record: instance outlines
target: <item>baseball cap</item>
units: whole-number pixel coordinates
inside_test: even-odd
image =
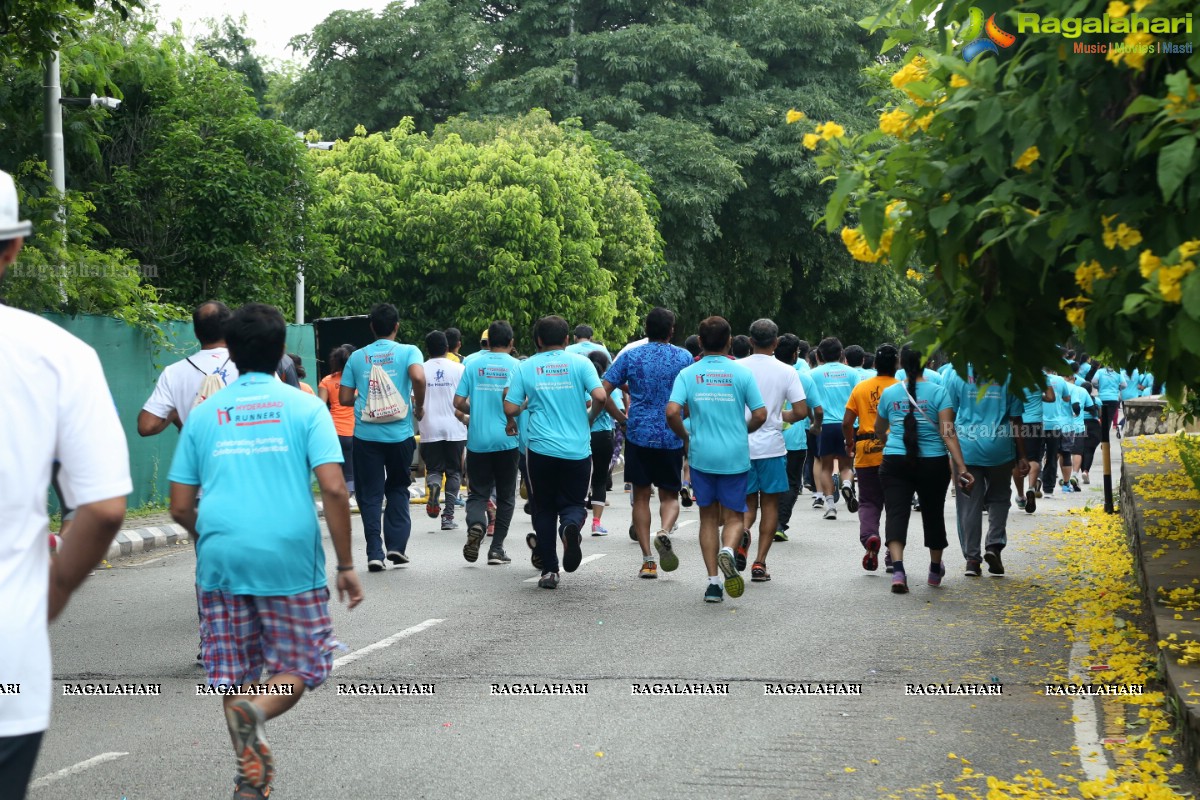
[[[18,237],[28,237],[32,232],[32,223],[28,220],[19,220],[18,199],[15,184],[12,178],[8,173],[0,171],[0,240],[6,240]]]
[[[489,342],[489,333],[487,328],[485,328],[482,333],[480,337],[480,342]]]

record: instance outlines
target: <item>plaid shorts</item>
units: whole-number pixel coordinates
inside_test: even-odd
[[[286,673],[301,676],[307,689],[315,689],[326,680],[332,669],[332,652],[336,647],[328,605],[330,594],[326,587],[288,596],[263,596],[237,595],[222,591],[206,591],[196,587],[200,622],[202,659],[208,675],[208,685],[214,687],[257,683],[265,666],[271,676]]]

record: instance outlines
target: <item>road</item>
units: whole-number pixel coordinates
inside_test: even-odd
[[[1032,644],[1047,658],[1070,652],[1064,640],[1016,641],[998,609],[1038,585],[1037,565],[1050,555],[1027,536],[1035,525],[1061,525],[1067,508],[1099,500],[1098,485],[1085,493],[1045,500],[1036,516],[1012,509],[1006,577],[967,578],[956,546],[947,551],[948,579],[940,589],[924,585],[924,549],[908,552],[911,595],[891,595],[887,574],[863,572],[854,514],[825,522],[801,500],[789,542],[776,544],[770,557],[772,582],[748,585],[743,598],[705,605],[695,509],[685,510],[676,543],[681,568],[654,581],[638,580],[639,552],[625,534],[631,518],[627,495],[616,491],[605,519],[614,535],[584,540],[586,563],[554,592],[537,588],[523,539],[530,525],[518,508],[507,566],[468,565],[461,556],[464,532],[443,533],[416,505],[410,565],[363,577],[366,599],[354,612],[333,608],[335,632],[351,654],[406,633],[338,668],[329,682],[267,728],[278,770],[273,798],[616,797],[661,798],[718,794],[750,798],[868,798],[956,777],[964,757],[979,771],[1008,776],[1029,768],[1082,775],[1069,703],[1039,694],[1047,672],[1019,655]],[[56,687],[53,721],[35,775],[34,800],[227,798],[235,768],[217,698],[195,696],[204,672],[193,662],[197,641],[191,549],[178,547],[117,564],[90,579],[53,628]],[[62,683],[161,683],[160,697],[62,696]],[[1002,697],[908,697],[906,683],[1000,683]],[[338,695],[338,683],[434,684],[434,695],[382,698]],[[862,696],[767,696],[765,683],[862,683]],[[634,683],[729,683],[724,696],[633,696]],[[494,696],[492,683],[586,683],[586,696]],[[357,517],[356,559],[366,564]]]

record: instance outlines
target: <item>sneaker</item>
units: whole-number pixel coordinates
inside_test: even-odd
[[[980,561],[968,559],[966,564],[965,575],[972,577],[978,577],[982,575],[981,565]]]
[[[862,562],[862,567],[868,571],[876,571],[878,568],[878,553],[881,542],[879,536],[871,535],[865,544],[866,552],[863,557]]]
[[[440,529],[444,531],[458,529],[460,526],[458,522],[451,517],[443,516],[441,522]]]
[[[592,536],[607,536],[609,533],[608,529],[599,522],[594,521],[592,525],[591,532]]]
[[[722,548],[718,555],[718,565],[725,577],[725,589],[729,596],[735,598],[740,597],[744,592],[744,581],[736,567],[735,556],[732,550],[728,548]]]
[[[657,579],[657,563],[651,560],[645,560],[640,570],[639,577],[645,579]]]
[[[714,584],[710,583],[707,587],[704,596],[704,601],[710,603],[716,603],[723,602],[723,592],[722,587],[718,584]]]
[[[237,698],[230,702],[225,711],[226,720],[233,740],[234,749],[238,759],[238,777],[245,783],[256,789],[266,789],[274,776],[273,755],[270,747],[265,738],[263,713],[249,700],[244,698]]]
[[[466,561],[470,563],[477,561],[481,544],[485,536],[485,531],[483,526],[478,523],[474,523],[470,527],[468,531],[467,541],[463,549],[463,555]]]
[[[386,558],[394,564],[399,565],[409,563],[410,560],[405,553],[398,551],[388,551]]]
[[[1005,574],[1005,569],[1002,561],[1000,552],[995,550],[987,550],[984,554],[984,559],[988,566],[989,573],[995,575],[1001,575]]]
[[[1087,473],[1082,473],[1082,483],[1086,485],[1090,485],[1090,475]]]
[[[490,565],[505,565],[511,563],[511,559],[502,548],[493,548],[488,551],[487,563]]]
[[[348,501],[349,506],[351,514],[360,513],[356,498],[351,496]]]
[[[843,483],[841,490],[841,496],[845,499],[847,509],[849,513],[856,513],[858,509],[859,504],[854,487],[853,482]]]
[[[523,480],[519,482],[519,495],[522,500],[528,500],[529,498],[528,488],[525,482]]]
[[[1038,488],[1034,490],[1034,494],[1037,499],[1041,499],[1043,497],[1043,493],[1042,489]]]
[[[817,495],[813,498],[812,509],[822,509],[825,505],[825,501],[823,496]]]
[[[567,523],[562,529],[561,534],[565,547],[562,561],[563,569],[567,572],[575,572],[582,560],[582,552],[581,547],[582,537],[578,526],[573,523]]]
[[[665,532],[661,531],[655,536],[654,545],[659,557],[659,561],[662,565],[663,570],[667,572],[675,571],[679,564],[678,556],[674,553],[672,543],[670,538]]]
[[[623,489],[625,493],[632,493],[632,484],[627,481],[624,485]]]
[[[739,544],[735,551],[735,558],[738,571],[741,572],[746,569],[748,552],[751,542],[751,535],[749,530],[744,530]]]
[[[691,492],[690,487],[686,486],[683,486],[680,491],[680,502],[683,507],[692,507],[694,502]]]
[[[920,497],[914,496],[912,503],[912,507],[913,511],[920,512],[921,510],[921,506],[919,498]]]
[[[1015,502],[1017,507],[1022,510],[1025,509],[1027,503],[1026,499],[1022,496],[1017,498]]]
[[[771,580],[771,576],[767,570],[763,562],[754,562],[751,569],[752,579],[751,577],[752,582],[766,582]]]
[[[437,518],[441,513],[441,508],[437,501],[431,500],[426,504],[426,509],[427,515],[431,518]]]
[[[540,570],[542,567],[542,561],[540,556],[537,551],[537,538],[535,533],[529,533],[526,537],[526,542],[531,551],[531,562],[533,567]]]
[[[894,571],[891,586],[891,593],[902,594],[909,592],[906,575],[903,571]]]
[[[367,565],[369,572],[381,572],[385,570],[385,565],[383,560],[377,559],[369,560]]]
[[[538,587],[548,589],[557,589],[559,582],[559,577],[558,573],[544,573],[538,581]]]
[[[837,511],[836,506],[830,504],[825,510],[823,515],[823,519],[828,520],[837,520]]]
[[[1080,491],[1080,480],[1078,476],[1073,474],[1069,479],[1072,491],[1076,492]]]
[[[1036,498],[1040,493],[1033,490],[1027,490],[1025,494],[1024,503],[1023,507],[1027,514],[1031,514],[1035,512],[1037,508]]]
[[[789,537],[787,536],[786,532],[780,530],[775,532],[774,537],[774,542],[785,542],[789,541]]]
[[[890,574],[894,574],[894,568],[890,552],[885,552],[885,573]]]
[[[943,563],[933,564],[931,563],[927,579],[927,585],[936,587],[941,585],[942,580],[945,575],[945,567]]]
[[[262,800],[270,797],[271,789],[269,786],[260,788],[252,786],[240,778],[235,781],[235,790],[233,796],[233,800]]]
[[[465,508],[465,499],[461,494],[457,495],[453,498],[453,505],[460,508]]]

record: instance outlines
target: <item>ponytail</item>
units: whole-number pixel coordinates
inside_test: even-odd
[[[900,352],[901,367],[905,370],[907,389],[909,400],[909,409],[903,421],[903,442],[906,452],[906,457],[909,465],[913,467],[917,466],[919,455],[919,441],[916,416],[917,412],[916,402],[917,396],[917,378],[922,372],[920,354],[906,345]]]

